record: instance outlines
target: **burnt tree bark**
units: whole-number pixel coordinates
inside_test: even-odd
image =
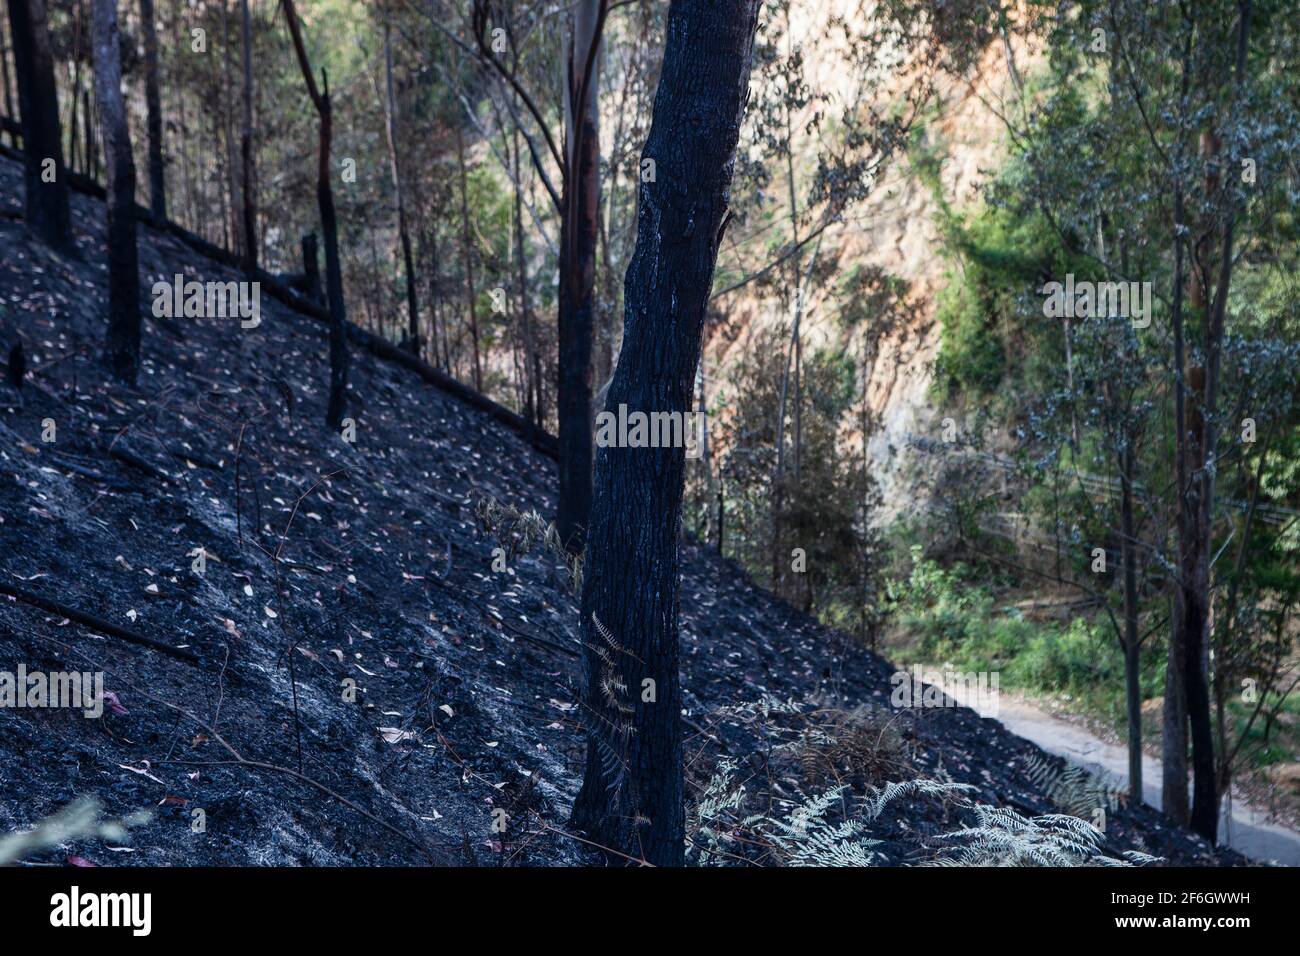
[[[8,5],[25,159],[25,218],[30,227],[48,244],[56,248],[72,249],[72,240],[69,192],[62,151],[54,67],[51,52],[45,0],[8,0]]]
[[[582,552],[592,503],[592,467],[593,437],[592,416],[594,289],[600,213],[599,68],[599,50],[607,4],[604,0],[583,0],[575,6],[573,31],[566,63],[566,151],[561,201],[560,278],[558,317],[558,362],[557,405],[560,449],[557,529],[566,547],[573,553]]]
[[[511,70],[497,56],[487,38],[487,28],[494,15],[490,0],[473,0],[473,23],[481,57],[497,70],[540,127],[547,151],[563,175],[560,193],[553,188],[546,167],[530,140],[528,151],[560,218],[556,407],[559,424],[559,489],[556,525],[565,547],[574,555],[583,551],[592,498],[592,415],[594,292],[600,218],[598,77],[601,39],[611,0],[578,0],[573,5],[573,25],[564,56],[565,140],[563,154],[551,132],[547,120]],[[538,382],[539,403],[544,389]]]
[[[1136,527],[1134,505],[1135,437],[1130,429],[1126,434],[1126,442],[1119,456],[1121,479],[1121,557],[1123,581],[1124,624],[1123,649],[1125,660],[1126,709],[1128,730],[1129,796],[1135,806],[1144,803],[1143,789],[1140,668],[1141,664],[1141,640],[1139,634],[1139,598],[1137,586],[1137,566]]]
[[[461,241],[464,260],[466,294],[473,353],[473,379],[475,390],[482,392],[482,374],[480,356],[480,344],[476,302],[477,295],[473,265],[474,250],[472,241],[468,194],[468,180],[463,131],[458,124],[456,131],[457,156],[459,172],[461,226]]]
[[[150,212],[155,223],[163,223],[167,217],[165,185],[165,167],[163,151],[163,127],[159,80],[159,53],[155,19],[154,0],[140,0],[140,15],[144,40],[145,64],[145,86],[147,117],[148,164],[150,187]]]
[[[346,317],[338,242],[337,219],[330,181],[332,134],[332,110],[327,76],[322,69],[322,85],[318,88],[314,78],[293,0],[281,0],[298,62],[310,97],[319,116],[319,139],[317,196],[325,245],[326,269],[326,287],[330,317],[329,344],[330,368],[330,384],[326,420],[328,426],[336,430],[341,428],[346,407],[346,394],[348,371],[348,356],[346,336]]]
[[[586,670],[582,714],[588,737],[584,782],[573,811],[574,824],[617,856],[660,865],[681,865],[684,852],[684,794],[678,662],[679,546],[685,458],[684,448],[601,448],[596,457],[591,528],[586,553],[582,607]],[[607,409],[626,404],[630,411],[687,412],[691,406],[703,324],[726,213],[740,123],[746,100],[759,0],[673,0],[668,17],[664,61],[644,157],[656,161],[657,180],[641,184],[637,245],[625,280],[625,341],[608,394]]]
[[[223,143],[226,196],[225,202],[227,218],[224,226],[228,236],[227,247],[245,261],[243,234],[240,217],[242,205],[239,178],[241,165],[235,145],[231,74],[231,53],[229,2],[222,0],[219,6],[222,36],[221,79],[221,131]]]
[[[95,84],[101,123],[104,135],[107,194],[107,228],[109,315],[107,344],[108,358],[114,373],[123,382],[134,385],[139,371],[141,331],[135,204],[136,173],[125,105],[121,90],[121,70],[117,2],[113,0],[93,0],[92,17]]]
[[[253,271],[258,267],[258,245],[256,231],[256,200],[252,138],[253,114],[252,31],[249,0],[241,0],[242,16],[241,32],[243,65],[241,152],[241,171],[242,215],[244,238],[243,243],[247,265]],[[300,44],[295,44],[295,50],[299,49]],[[300,53],[300,65],[304,55]]]
[[[399,239],[403,258],[408,316],[408,337],[410,350],[419,358],[421,352],[421,341],[416,280],[413,254],[403,190],[401,166],[399,158],[397,134],[398,108],[393,75],[393,63],[391,33],[388,7],[384,8],[384,41],[386,120],[385,129],[397,210]]]
[[[304,283],[307,295],[310,300],[319,304],[324,304],[319,266],[319,261],[316,236],[311,231],[301,236],[301,242],[304,276]]]

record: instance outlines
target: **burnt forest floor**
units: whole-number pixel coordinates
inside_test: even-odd
[[[581,669],[576,603],[561,564],[542,547],[512,556],[506,572],[493,572],[493,549],[503,544],[476,516],[480,501],[551,515],[555,464],[514,432],[395,365],[354,349],[351,376],[354,444],[325,428],[326,337],[324,325],[262,295],[262,325],[242,330],[237,319],[146,319],[139,387],[112,383],[101,358],[105,278],[101,203],[74,195],[77,254],[60,256],[29,238],[20,220],[21,169],[0,159],[0,330],[5,350],[21,334],[31,372],[21,392],[0,384],[0,579],[200,656],[197,664],[125,642],[8,597],[0,597],[0,671],[100,671],[120,707],[92,720],[73,710],[0,709],[0,834],[34,824],[81,796],[95,795],[110,818],[153,810],[125,846],[88,839],[37,855],[34,862],[151,865],[585,864],[601,859],[567,830],[567,815],[580,783],[583,743],[575,708]],[[774,810],[832,781],[859,795],[890,780],[922,776],[973,785],[973,799],[1030,815],[1060,811],[1039,786],[1043,751],[962,707],[890,710],[892,665],[752,585],[735,565],[687,543],[680,603],[688,785],[698,795],[724,760]],[[870,829],[881,864],[924,861],[934,835],[961,825],[950,801],[925,798],[892,803]],[[1145,808],[1117,807],[1108,819],[1106,851],[1142,850],[1176,864],[1237,863]],[[858,747],[778,766],[767,727],[774,702],[795,701],[805,721],[881,729]],[[174,237],[141,226],[142,303],[158,279],[239,279]],[[494,809],[507,810],[505,833],[494,831]],[[204,574],[191,570],[198,547],[207,554]]]

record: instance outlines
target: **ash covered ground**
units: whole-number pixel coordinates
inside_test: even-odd
[[[326,328],[264,295],[260,327],[242,330],[237,319],[146,319],[139,388],[112,383],[100,358],[105,292],[102,205],[83,195],[74,197],[79,255],[60,257],[31,240],[19,220],[20,168],[0,160],[0,291],[5,336],[22,335],[31,372],[22,389],[0,392],[0,576],[6,582],[198,656],[197,664],[132,644],[7,597],[0,597],[0,670],[101,671],[119,706],[95,721],[74,710],[0,709],[0,832],[30,826],[81,796],[95,795],[110,818],[153,810],[126,845],[89,839],[38,855],[35,863],[114,865],[563,865],[601,863],[602,857],[567,828],[568,811],[580,784],[584,741],[576,717],[581,668],[577,605],[561,562],[542,547],[511,556],[506,573],[493,571],[493,548],[510,545],[476,517],[480,501],[550,516],[555,463],[513,431],[404,369],[357,348],[352,362],[354,445],[325,428]],[[916,776],[971,784],[973,799],[1029,815],[1060,811],[1041,785],[1042,751],[964,708],[890,710],[892,665],[751,585],[737,566],[688,541],[681,600],[688,792],[696,798],[723,762],[774,813],[800,793],[835,784],[854,794]],[[871,828],[881,864],[921,863],[934,853],[933,837],[963,823],[953,802],[929,797],[892,803]],[[1175,864],[1240,863],[1144,808],[1117,807],[1108,817],[1106,851],[1141,850]],[[158,279],[241,279],[175,237],[140,227],[142,296]],[[793,734],[823,722],[850,742],[800,761],[782,762],[770,734],[780,721]],[[765,854],[739,846],[720,862],[761,862]],[[799,713],[773,716],[763,702],[795,701]],[[208,556],[202,576],[191,570],[197,547]],[[47,419],[58,429],[53,443],[41,440]],[[492,826],[506,809],[505,833]]]

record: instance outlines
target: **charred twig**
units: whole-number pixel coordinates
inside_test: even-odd
[[[319,477],[306,491],[297,497],[274,552],[266,552],[272,560],[275,577],[276,596],[281,633],[284,633],[286,624],[283,576],[281,571],[283,550],[302,501],[311,495],[319,485],[345,473],[341,469]],[[298,763],[301,770],[302,760],[301,729],[296,679],[296,671],[293,651],[297,649],[298,641],[293,639],[285,650],[290,678]]]
[[[78,609],[16,587],[0,580],[0,593],[6,594],[21,602],[61,616],[91,629],[126,642],[153,649],[159,652],[193,664],[202,664],[201,658],[192,652],[168,645]]]
[[[582,655],[576,649],[565,646],[559,643],[525,631],[504,620],[499,621],[505,628],[518,637],[578,659]]]
[[[162,482],[168,482],[172,481],[172,476],[126,449],[114,443],[109,450],[109,456]]]

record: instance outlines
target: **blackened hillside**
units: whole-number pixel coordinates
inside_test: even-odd
[[[356,443],[349,445],[324,428],[325,326],[264,296],[262,325],[246,331],[237,320],[147,320],[139,389],[111,385],[99,355],[103,331],[102,207],[86,195],[75,198],[79,257],[59,257],[30,241],[19,219],[20,169],[0,161],[0,296],[6,349],[21,334],[31,372],[23,388],[0,393],[0,580],[196,656],[193,662],[140,646],[13,598],[0,598],[0,670],[102,670],[122,710],[91,721],[74,711],[0,709],[0,831],[28,826],[83,794],[96,794],[113,817],[155,808],[128,849],[79,843],[75,856],[96,864],[573,864],[598,859],[566,826],[582,763],[582,737],[574,716],[580,669],[576,606],[561,564],[541,546],[512,557],[508,572],[493,572],[497,535],[476,516],[480,501],[551,515],[554,464],[520,434],[411,372],[363,351],[354,352]],[[689,545],[682,601],[688,782],[697,794],[723,759],[777,810],[794,794],[836,782],[860,793],[891,780],[930,777],[972,784],[978,800],[1032,814],[1057,810],[1030,778],[1044,758],[1039,749],[964,709],[888,711],[892,666],[752,586],[734,566]],[[929,798],[892,805],[873,829],[881,862],[916,862],[933,852],[932,835],[961,825],[953,805]],[[764,739],[763,702],[795,701],[804,715],[784,719],[854,728],[855,746],[790,765]],[[1108,850],[1141,849],[1177,863],[1210,862],[1200,842],[1164,826],[1152,811],[1120,809],[1110,816]],[[144,228],[140,237],[144,292],[159,278],[238,279],[175,237]],[[207,552],[205,574],[191,570],[197,547]],[[493,829],[496,808],[507,810],[505,833]],[[206,832],[193,832],[194,809],[204,810]],[[41,441],[47,419],[56,427],[54,442]],[[65,862],[67,850],[45,854],[46,862]]]

